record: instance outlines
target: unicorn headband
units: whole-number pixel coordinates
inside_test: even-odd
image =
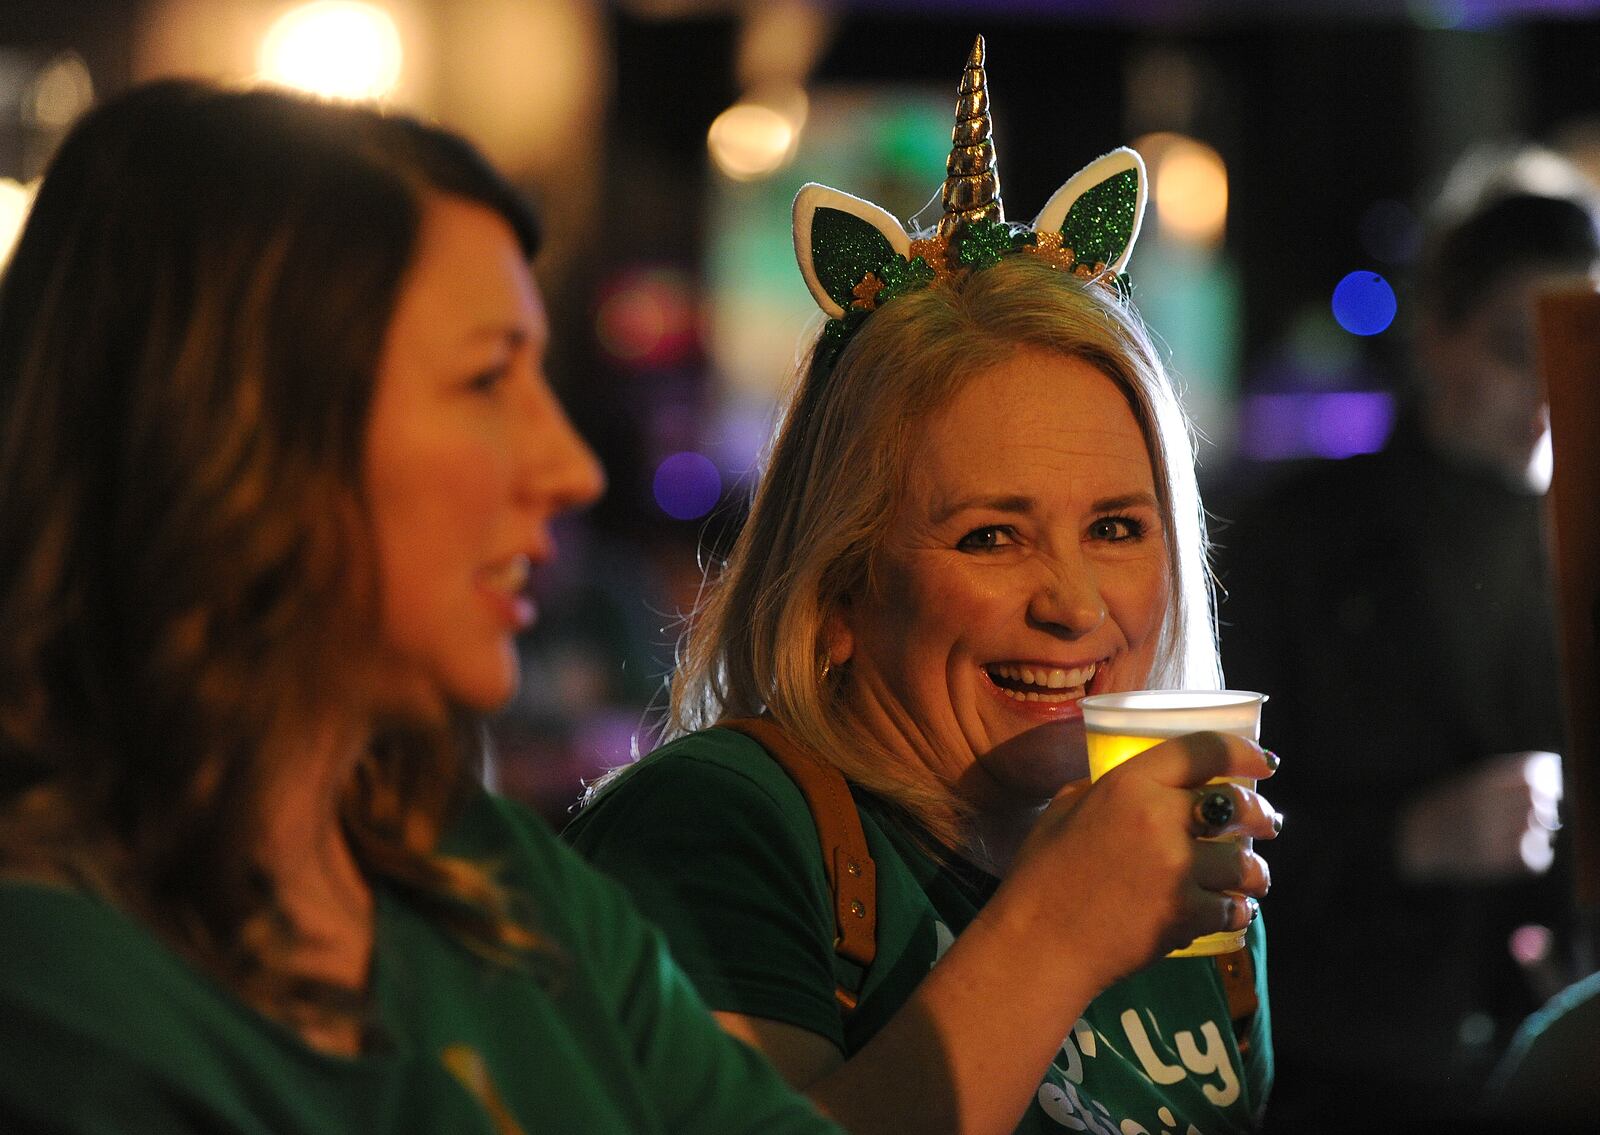
[[[959,89],[951,152],[941,198],[943,213],[935,230],[911,235],[895,217],[876,204],[815,182],[801,187],[793,206],[795,253],[809,291],[828,319],[819,349],[829,367],[866,317],[887,301],[922,287],[944,285],[1013,254],[1034,254],[1061,269],[1127,292],[1122,274],[1138,234],[1147,197],[1145,166],[1136,151],[1121,147],[1091,162],[1055,191],[1030,227],[1005,221],[993,144],[985,68],[985,42],[980,34],[968,56]]]

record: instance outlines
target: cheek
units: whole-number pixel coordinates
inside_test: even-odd
[[[408,619],[449,604],[443,588],[484,556],[498,515],[497,479],[492,463],[457,447],[417,444],[404,449],[390,449],[371,470],[369,496],[386,615],[391,625],[402,614]]]
[[[970,584],[947,572],[920,569],[914,565],[896,564],[883,567],[867,619],[862,622],[856,649],[870,656],[874,667],[904,695],[913,687],[932,685],[943,689],[949,655],[968,627],[982,624],[983,603]]]
[[[907,581],[904,633],[908,642],[917,642],[925,651],[940,655],[937,663],[941,676],[950,653],[966,644],[974,632],[1003,625],[1005,614],[1017,605],[1000,572],[992,570],[931,572]]]
[[[1164,555],[1135,565],[1131,570],[1119,574],[1114,583],[1105,589],[1108,610],[1117,623],[1131,651],[1138,655],[1152,657],[1169,599],[1169,576]]]

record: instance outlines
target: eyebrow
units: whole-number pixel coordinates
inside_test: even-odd
[[[527,330],[519,326],[511,324],[487,323],[468,332],[463,338],[465,342],[473,344],[486,341],[506,342],[514,351],[530,341],[531,337]]]
[[[934,509],[932,517],[934,523],[941,523],[966,510],[979,509],[1028,515],[1037,509],[1037,499],[1024,495],[976,495],[943,503]],[[1113,512],[1134,507],[1159,508],[1154,494],[1142,491],[1132,493],[1098,499],[1092,503],[1090,510],[1094,512]]]

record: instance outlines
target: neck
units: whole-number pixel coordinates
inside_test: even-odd
[[[348,730],[327,730],[318,735],[315,742],[292,767],[286,768],[266,796],[266,822],[259,853],[261,865],[272,877],[282,909],[295,929],[298,941],[290,965],[305,977],[358,990],[366,985],[373,933],[372,892],[357,863],[339,820],[339,801],[366,746],[366,738]]]
[[[1005,877],[1019,849],[1037,822],[1044,805],[1000,811],[990,810],[979,813],[970,823],[971,834],[963,854],[981,868],[999,877]]]

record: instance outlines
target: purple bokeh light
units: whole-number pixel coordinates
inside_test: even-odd
[[[1245,398],[1241,410],[1240,448],[1244,455],[1252,460],[1274,461],[1308,457],[1342,458],[1380,450],[1392,429],[1395,415],[1394,395],[1381,391],[1344,391],[1340,392],[1256,394]]]
[[[663,460],[657,468],[653,483],[653,494],[658,505],[667,515],[680,520],[690,520],[705,516],[717,504],[722,492],[721,476],[713,462],[702,454],[687,451],[672,454]]]

